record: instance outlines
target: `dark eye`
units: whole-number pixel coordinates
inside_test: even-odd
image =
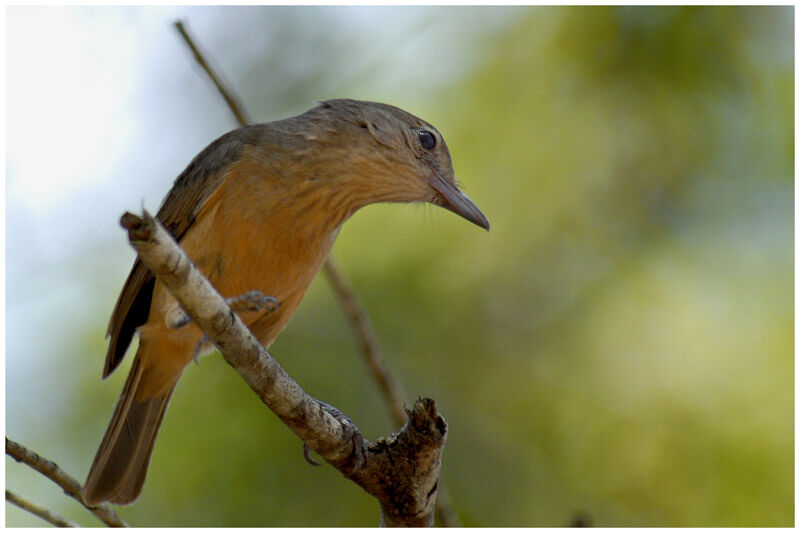
[[[420,144],[424,149],[429,150],[433,149],[436,145],[436,139],[434,135],[430,132],[426,130],[421,130],[418,135]]]

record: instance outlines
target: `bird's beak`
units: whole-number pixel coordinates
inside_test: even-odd
[[[471,200],[453,184],[439,176],[437,174],[430,183],[432,187],[438,194],[436,204],[449,210],[488,231],[490,227],[489,221],[472,200]]]

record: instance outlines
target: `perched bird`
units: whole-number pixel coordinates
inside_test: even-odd
[[[240,317],[262,344],[268,346],[285,327],[331,249],[342,223],[360,208],[375,202],[428,202],[445,208],[488,230],[490,224],[475,204],[457,188],[449,150],[440,133],[430,124],[398,108],[378,103],[342,99],[326,101],[297,117],[235,129],[209,144],[179,176],[156,215],[210,282],[226,298],[258,290],[280,302],[276,310],[240,311]],[[123,505],[133,502],[141,493],[156,435],[169,401],[183,370],[192,360],[203,333],[194,324],[178,327],[179,305],[138,259],[120,294],[109,323],[110,342],[103,372],[104,379],[120,364],[136,330],[139,334],[139,345],[133,364],[81,494],[89,506],[107,501]]]

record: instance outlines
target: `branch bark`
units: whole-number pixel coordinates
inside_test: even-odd
[[[447,429],[445,421],[438,413],[432,399],[419,399],[408,413],[408,421],[398,433],[373,443],[366,440],[355,425],[338,410],[312,397],[300,387],[258,341],[191,262],[176,242],[146,210],[142,217],[129,213],[122,215],[121,223],[128,231],[130,241],[142,261],[177,300],[183,309],[213,343],[265,404],[312,450],[379,501],[381,508],[381,524],[389,526],[432,526],[441,460]]]
[[[65,472],[54,462],[48,460],[29,450],[16,442],[6,438],[6,454],[10,456],[19,462],[24,463],[53,481],[63,489],[65,493],[79,502],[107,525],[115,527],[128,527],[128,524],[121,520],[117,514],[105,504],[94,507],[86,506],[80,496],[81,485],[75,479]]]

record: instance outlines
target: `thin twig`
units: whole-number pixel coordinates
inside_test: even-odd
[[[109,526],[120,527],[129,527],[114,511],[104,504],[96,507],[89,507],[82,500],[80,495],[81,485],[72,477],[61,469],[57,464],[42,457],[6,437],[6,453],[14,459],[27,465],[52,480],[63,489],[66,494],[74,498],[88,509],[103,522]]]
[[[80,527],[79,525],[64,518],[6,489],[6,500],[24,510],[29,512],[42,519],[58,527]]]
[[[329,256],[324,268],[339,304],[357,338],[367,366],[378,385],[386,401],[391,415],[395,423],[399,426],[405,423],[406,417],[404,406],[404,395],[398,382],[383,361],[374,330],[365,311],[359,304],[354,292],[335,261]]]
[[[394,424],[403,425],[407,419],[404,405],[404,396],[401,386],[383,361],[374,330],[365,309],[360,305],[345,275],[338,266],[330,253],[324,264],[324,271],[333,289],[340,306],[348,320],[360,346],[363,357],[384,398]],[[225,86],[218,75],[212,69],[181,21],[175,21],[175,26],[186,44],[192,52],[197,62],[210,78],[236,118],[241,127],[251,124],[243,105],[230,88]],[[439,482],[436,509],[437,522],[444,527],[459,527],[460,523],[450,501],[449,493],[443,484]]]
[[[174,25],[183,38],[186,44],[192,52],[196,61],[207,74],[217,88],[221,95],[228,105],[238,123],[242,126],[248,125],[251,121],[243,108],[239,105],[232,92],[226,89],[220,78],[214,71],[188,34],[182,21],[175,21]]]

